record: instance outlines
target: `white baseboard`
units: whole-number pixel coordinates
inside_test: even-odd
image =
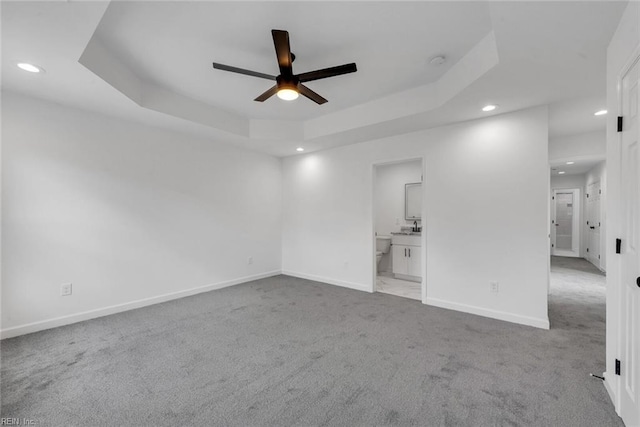
[[[585,256],[585,257],[582,258],[586,260],[603,273],[606,274],[605,267],[606,266],[604,266],[599,265],[600,263],[597,264],[593,261]],[[600,261],[599,259],[598,261]]]
[[[362,284],[332,279],[320,276],[316,276],[308,274],[289,271],[283,270],[281,274],[314,281],[315,281],[329,284],[365,292],[373,293],[372,292],[371,286],[364,285]]]
[[[219,289],[251,281],[274,276],[281,274],[281,271],[277,270],[217,283],[147,298],[116,305],[96,309],[50,319],[12,327],[0,330],[0,339],[4,339],[53,328],[113,314],[143,307]]]
[[[543,329],[549,329],[550,326],[548,318],[544,319],[518,315],[513,313],[505,312],[459,303],[433,298],[427,297],[426,304],[434,306],[491,318],[519,324],[531,326]]]
[[[617,414],[620,416],[619,408],[617,402],[617,397],[615,391],[615,385],[611,383],[610,377],[611,379],[615,375],[605,372],[602,374],[605,379],[603,382],[606,390],[613,404]]]
[[[552,256],[567,257],[569,257],[580,258],[581,256],[579,252],[577,252],[566,250],[560,250],[556,249],[552,251]]]

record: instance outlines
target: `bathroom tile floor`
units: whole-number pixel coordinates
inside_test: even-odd
[[[398,296],[417,300],[421,300],[421,283],[414,282],[396,279],[386,274],[378,275],[376,281],[376,291],[378,292],[390,294]]]

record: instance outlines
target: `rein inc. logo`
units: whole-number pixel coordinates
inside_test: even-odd
[[[30,426],[37,425],[37,421],[35,419],[25,418],[15,418],[3,417],[1,418],[0,419],[0,426]]]

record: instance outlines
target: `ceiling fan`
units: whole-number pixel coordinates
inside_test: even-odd
[[[325,104],[327,100],[303,84],[305,82],[332,77],[357,71],[356,64],[352,63],[342,65],[304,73],[297,75],[293,74],[292,64],[295,59],[295,55],[290,51],[289,35],[287,31],[273,29],[272,34],[280,71],[280,75],[276,76],[213,62],[213,68],[261,78],[276,81],[276,85],[272,87],[257,97],[254,101],[263,102],[275,94],[280,98],[286,100],[292,100],[297,98],[300,94],[319,104]]]

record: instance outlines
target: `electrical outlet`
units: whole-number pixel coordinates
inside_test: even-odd
[[[248,257],[248,263],[249,265],[253,264],[253,257]]]
[[[70,296],[72,293],[72,283],[66,283],[61,285],[60,295],[63,296]]]
[[[490,282],[490,291],[495,293],[499,292],[499,283],[496,281],[492,281],[494,282]]]

